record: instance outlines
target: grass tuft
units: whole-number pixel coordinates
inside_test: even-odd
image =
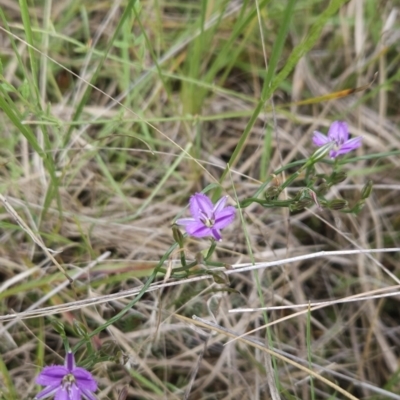
[[[66,347],[73,349],[78,365],[89,370],[98,381],[97,399],[121,400],[146,399],[372,399],[400,399],[399,360],[400,214],[398,205],[400,154],[398,43],[398,18],[395,1],[230,1],[133,0],[93,2],[72,0],[33,2],[0,0],[0,36],[2,47],[0,70],[0,201],[0,400],[32,399],[42,389],[34,381],[44,366],[63,363]],[[222,231],[222,242],[188,236],[174,221],[189,215],[188,199],[201,191],[215,202],[225,194],[228,206],[237,206],[236,219]],[[352,136],[363,136],[362,147],[333,161],[327,155],[331,145],[317,150],[311,139],[315,130],[326,133],[334,120],[346,120]]]

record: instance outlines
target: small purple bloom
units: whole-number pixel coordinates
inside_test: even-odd
[[[76,367],[73,353],[69,352],[66,357],[65,362],[65,366],[57,365],[45,367],[36,379],[36,383],[43,386],[47,386],[46,388],[36,395],[35,400],[44,399],[54,395],[54,400],[82,400],[82,398],[86,400],[96,400],[96,398],[92,392],[97,391],[97,383],[91,373],[80,367]]]
[[[330,143],[334,143],[334,149],[329,152],[330,158],[335,158],[340,155],[347,154],[347,153],[356,149],[360,147],[363,137],[358,137],[350,139],[349,138],[348,126],[346,122],[342,121],[334,121],[331,125],[328,132],[327,136],[317,131],[314,131],[313,140],[314,144],[320,147]]]
[[[221,239],[221,235],[220,230],[232,223],[235,217],[236,209],[232,206],[225,207],[227,196],[222,197],[214,206],[208,197],[201,193],[197,193],[190,197],[189,206],[192,218],[182,218],[177,220],[175,224],[185,226],[187,233],[192,236],[200,238],[203,237],[212,236],[215,240],[220,241]]]

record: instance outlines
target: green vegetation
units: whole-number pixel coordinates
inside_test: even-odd
[[[78,365],[90,370],[100,384],[96,397],[109,400],[214,399],[400,399],[399,361],[400,213],[397,201],[400,192],[399,45],[400,24],[395,1],[355,0],[253,0],[130,0],[108,1],[0,0],[0,139],[0,400],[33,399],[40,390],[34,379],[45,365],[63,364],[66,344],[73,348]],[[186,215],[189,197],[197,192],[207,193],[215,203],[223,194],[229,196],[228,204],[238,206],[235,222],[225,229],[214,251],[207,238],[184,237],[173,223]],[[352,136],[363,136],[362,146],[350,155],[333,160],[327,157],[313,167],[313,130],[325,133],[334,120],[347,121]],[[315,184],[330,186],[322,209],[300,190],[302,182],[315,173]],[[338,167],[347,174],[325,180],[320,178]]]

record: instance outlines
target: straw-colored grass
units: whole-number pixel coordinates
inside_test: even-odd
[[[90,370],[99,382],[98,398],[111,400],[156,399],[399,399],[400,208],[397,201],[400,189],[399,62],[399,16],[395,0],[268,1],[188,0],[52,1],[0,0],[1,69],[0,74],[0,195],[0,400],[33,399],[40,389],[34,380],[44,365],[63,364],[65,341],[75,350],[78,364]],[[201,263],[187,274],[173,272],[181,266],[181,250],[174,243],[172,226],[177,217],[188,215],[187,202],[191,194],[205,190],[214,199],[227,194],[231,205],[240,203],[272,185],[280,185],[300,168],[295,161],[307,159],[315,150],[311,140],[313,130],[326,131],[333,120],[346,120],[353,135],[363,135],[363,145],[341,164],[348,177],[329,191],[326,199],[343,198],[356,205],[365,184],[371,179],[375,185],[360,214],[343,213],[314,205],[291,213],[288,208],[265,208],[255,202],[239,210],[235,223],[224,230],[208,271]],[[184,252],[188,261],[199,259],[211,245],[207,239],[186,238]],[[279,200],[291,199],[305,178],[303,171],[295,182],[281,193]],[[331,171],[332,163],[317,163],[317,174]]]

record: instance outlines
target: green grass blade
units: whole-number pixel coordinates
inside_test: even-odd
[[[271,82],[275,71],[276,66],[280,58],[285,41],[289,30],[290,24],[294,11],[294,7],[296,3],[296,0],[290,0],[283,16],[282,23],[272,50],[271,59],[267,71],[263,86],[261,98],[254,111],[242,135],[241,136],[229,161],[229,165],[232,167],[236,162],[238,156],[242,151],[253,126],[263,108],[266,101],[273,93]],[[221,182],[224,179],[228,170],[226,168],[221,177]]]
[[[1,91],[0,100],[0,107],[5,113],[14,125],[23,135],[27,139],[29,143],[32,147],[44,160],[46,156],[41,147],[40,147],[34,134],[28,126],[21,123],[22,117],[19,113],[15,106],[14,108],[9,104],[15,105],[11,102],[10,104],[5,99],[9,98],[0,85],[0,93]]]
[[[153,190],[149,197],[147,198],[137,210],[131,218],[130,216],[130,220],[134,219],[143,212],[144,209],[150,204],[152,200],[156,195],[177,167],[186,156],[187,153],[190,149],[192,145],[190,142],[185,148],[185,152],[181,152],[181,153],[171,166],[172,167],[168,168],[164,176]]]
[[[90,81],[91,83],[95,83],[99,75],[107,56],[114,44],[114,43],[122,30],[125,22],[132,12],[133,9],[137,0],[129,0],[111,38],[107,45],[103,55],[99,62],[97,67]],[[73,121],[76,121],[81,116],[83,109],[86,104],[93,89],[91,85],[88,85],[82,98],[78,105],[72,118]],[[64,146],[69,142],[72,132],[74,128],[71,126],[66,133],[64,142]]]
[[[31,88],[31,93],[35,97],[39,106],[40,100],[38,86],[37,82],[38,76],[38,69],[35,51],[34,52],[35,45],[33,37],[32,29],[30,21],[29,9],[26,0],[19,0],[20,7],[22,20],[24,27],[26,38],[28,45],[28,50],[31,69],[32,73],[32,77],[27,77]]]

